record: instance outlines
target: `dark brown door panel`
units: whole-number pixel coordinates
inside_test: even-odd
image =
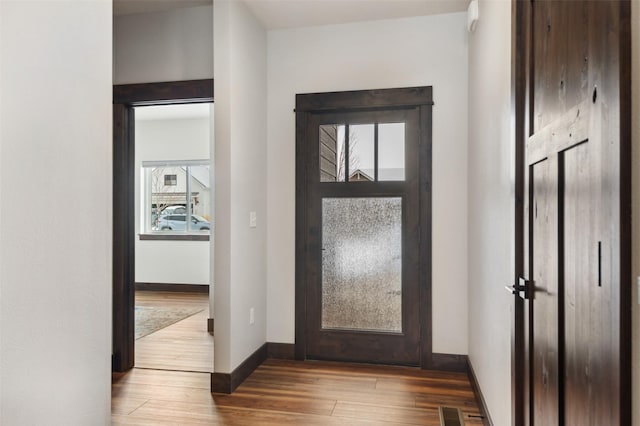
[[[514,379],[514,424],[543,425],[627,425],[631,423],[630,386],[630,183],[630,1],[540,1],[513,1],[514,103],[516,138],[517,195],[516,214],[516,272],[526,284],[527,292],[515,292],[513,361]]]

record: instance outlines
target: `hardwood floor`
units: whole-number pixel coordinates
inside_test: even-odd
[[[114,425],[275,425],[439,425],[438,405],[461,407],[466,425],[482,425],[479,413],[470,384],[465,374],[434,372],[407,368],[345,364],[328,362],[267,360],[231,395],[209,393],[209,374],[135,369],[128,373],[115,376],[113,386],[112,419]]]
[[[202,308],[201,312],[137,340],[135,344],[135,368],[143,368],[201,372],[213,372],[213,337],[207,331],[207,321],[209,309],[209,299],[207,294],[146,291],[136,291],[136,305],[140,306],[171,307],[191,307]]]
[[[112,425],[179,425],[278,426],[282,425],[335,426],[440,425],[438,406],[460,407],[466,426],[483,425],[471,386],[465,374],[428,371],[410,368],[310,361],[267,360],[231,395],[210,393],[210,372],[213,365],[213,338],[206,331],[206,319],[208,315],[208,297],[196,294],[166,294],[159,292],[140,292],[136,296],[138,305],[203,305],[203,312],[136,341],[136,368],[126,373],[114,373],[112,384]]]

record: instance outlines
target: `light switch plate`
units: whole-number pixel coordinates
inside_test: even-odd
[[[249,217],[249,225],[251,228],[255,228],[257,225],[257,215],[255,211],[251,211]]]

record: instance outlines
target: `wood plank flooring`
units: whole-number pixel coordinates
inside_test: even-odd
[[[135,367],[140,368],[165,369],[170,370],[204,372],[213,372],[213,337],[207,331],[207,323],[209,308],[209,299],[207,294],[146,291],[137,291],[136,296],[136,305],[140,306],[171,307],[185,308],[189,307],[203,308],[201,312],[135,341]]]
[[[470,384],[465,374],[434,372],[407,368],[345,364],[328,362],[269,360],[262,365],[231,395],[209,394],[209,374],[135,369],[127,374],[114,376],[112,419],[115,425],[280,425],[418,425],[439,426],[438,406],[442,405],[458,407],[462,410],[466,425],[482,425],[479,412]]]
[[[440,426],[438,407],[442,405],[461,408],[467,426],[483,425],[471,386],[465,374],[428,371],[410,368],[310,361],[267,360],[232,395],[210,394],[210,373],[212,364],[213,338],[206,331],[208,304],[206,295],[188,294],[180,295],[157,292],[138,292],[137,303],[142,305],[175,304],[201,304],[206,308],[203,312],[138,340],[136,348],[136,367],[129,372],[114,374],[112,384],[112,425],[178,425],[279,426],[283,425],[320,426],[365,426],[413,425]]]

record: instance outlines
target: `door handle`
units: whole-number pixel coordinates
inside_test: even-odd
[[[530,293],[530,282],[522,277],[518,277],[518,283],[511,286],[505,286],[505,289],[510,293],[514,295],[518,295],[520,297],[524,299],[529,299]]]

